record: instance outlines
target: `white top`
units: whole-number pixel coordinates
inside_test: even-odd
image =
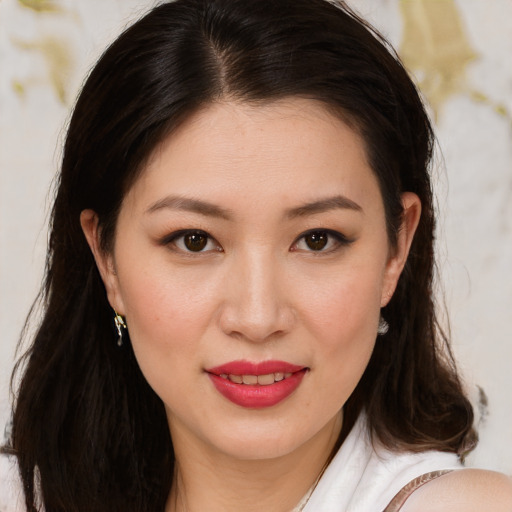
[[[9,457],[4,455],[0,455],[0,512],[21,512],[27,510],[24,506],[24,499],[22,491],[21,482],[18,474],[18,470],[15,457]]]
[[[367,427],[366,416],[362,414],[325,471],[302,511],[307,512],[382,512],[397,493],[412,480],[421,475],[435,471],[461,469],[462,466],[456,454],[434,451],[415,453],[397,453],[384,448],[376,441],[372,444]]]
[[[379,446],[377,442],[372,445],[367,427],[366,416],[362,414],[329,465],[309,498],[305,498],[298,508],[307,500],[302,512],[382,512],[397,493],[409,482],[420,475],[438,470],[461,469],[462,465],[455,454],[432,451],[417,453],[396,453]],[[20,482],[14,457],[0,456],[0,512],[21,512],[25,510]]]

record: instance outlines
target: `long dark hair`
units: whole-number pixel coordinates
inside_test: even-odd
[[[414,191],[422,201],[422,215],[409,257],[394,296],[383,314],[390,326],[388,333],[380,337],[365,373],[345,407],[345,432],[364,407],[375,438],[395,449],[421,450],[432,449],[461,453],[475,443],[472,408],[463,393],[446,340],[436,321],[432,287],[434,267],[434,217],[429,168],[433,144],[432,129],[416,89],[388,43],[344,5],[320,0],[179,0],[161,5],[125,31],[106,51],[85,82],[70,122],[52,215],[46,274],[42,294],[44,317],[30,348],[17,368],[24,371],[14,409],[11,448],[19,463],[28,510],[37,510],[38,501],[43,503],[46,511],[162,511],[171,486],[174,462],[173,449],[163,405],[142,376],[129,343],[117,348],[112,314],[102,282],[79,223],[80,211],[91,208],[99,215],[102,249],[110,251],[122,199],[158,143],[199,108],[219,99],[261,103],[292,96],[319,101],[362,135],[371,167],[377,177],[384,201],[389,239],[394,244],[402,213],[400,193]]]

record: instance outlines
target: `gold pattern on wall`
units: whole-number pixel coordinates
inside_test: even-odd
[[[400,8],[404,23],[403,36],[400,46],[399,53],[407,69],[414,74],[421,89],[425,94],[437,117],[445,101],[451,96],[457,94],[466,94],[474,101],[488,106],[501,116],[512,120],[511,115],[504,104],[494,102],[488,95],[471,87],[466,78],[466,71],[471,62],[478,58],[476,51],[472,48],[464,29],[464,25],[457,7],[455,0],[400,0]]]
[[[49,79],[53,89],[61,103],[66,104],[67,100],[67,87],[72,66],[73,59],[70,50],[64,41],[48,36],[33,42],[14,41],[15,46],[21,49],[36,52],[42,55],[45,61]],[[24,94],[25,86],[30,85],[17,81],[12,84],[14,89],[18,94]]]
[[[33,10],[37,12],[61,12],[61,8],[55,1],[51,0],[18,0],[18,3],[23,6]]]
[[[466,69],[469,63],[477,57],[476,53],[471,47],[465,33],[463,25],[454,0],[400,0],[400,7],[404,22],[403,38],[400,47],[399,53],[406,66],[418,79],[420,88],[424,91],[436,114],[437,114],[445,101],[453,94],[468,92],[468,88],[466,84]]]
[[[35,39],[27,40],[16,38],[11,39],[13,46],[22,51],[30,53],[33,59],[44,59],[44,74],[37,70],[29,76],[22,79],[14,77],[11,81],[11,89],[20,97],[24,97],[32,87],[49,83],[57,98],[63,104],[68,104],[69,94],[68,90],[74,65],[74,57],[71,50],[73,46],[63,35],[55,35],[58,31],[52,33],[47,31]],[[68,24],[70,19],[61,15],[70,13],[62,7],[57,0],[18,0],[18,5],[34,12],[26,15],[46,19],[44,20],[58,23],[50,26],[60,27],[59,23]],[[36,24],[42,27],[42,23]],[[38,66],[33,68],[39,70]]]

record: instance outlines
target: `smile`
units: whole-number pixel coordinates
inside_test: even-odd
[[[215,388],[222,396],[238,406],[249,408],[264,408],[274,406],[287,398],[298,388],[309,368],[280,361],[267,361],[260,363],[253,363],[245,361],[235,361],[217,367],[206,370]]]
[[[220,377],[227,379],[237,384],[254,385],[258,385],[263,386],[270,385],[283,380],[292,376],[293,374],[290,372],[285,373],[281,372],[271,373],[263,375],[247,375],[221,374]]]

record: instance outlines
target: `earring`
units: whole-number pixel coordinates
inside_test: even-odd
[[[388,332],[389,328],[389,325],[387,321],[381,315],[379,320],[378,329],[377,331],[378,335],[384,335]]]
[[[121,347],[123,343],[123,333],[122,328],[127,329],[127,326],[123,317],[115,310],[114,311],[115,315],[114,317],[114,321],[115,325],[118,335],[117,346]]]

